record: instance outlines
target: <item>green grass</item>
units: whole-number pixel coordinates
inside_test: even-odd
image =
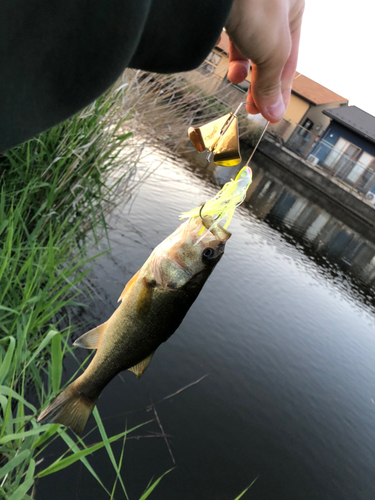
[[[96,408],[93,412],[102,441],[91,445],[79,437],[73,438],[62,426],[53,424],[40,425],[35,421],[40,409],[60,391],[63,357],[75,355],[68,341],[71,331],[67,310],[79,304],[85,277],[93,260],[86,257],[85,248],[106,234],[105,217],[121,200],[132,195],[137,164],[144,144],[176,154],[186,143],[186,130],[191,123],[206,122],[229,110],[214,98],[209,98],[179,75],[147,75],[129,70],[125,76],[124,84],[108,93],[77,115],[48,131],[0,156],[0,496],[8,500],[32,499],[35,489],[35,480],[57,472],[80,461],[112,500],[119,491],[121,498],[128,498],[121,472],[127,435],[138,427],[127,429],[115,436],[109,437]],[[105,449],[116,474],[115,482],[109,491],[88,461],[90,455],[101,448]],[[44,466],[43,458],[56,438],[64,441],[68,451],[48,466]],[[167,472],[148,484],[140,500],[148,498]],[[117,461],[111,446],[116,440],[123,440],[121,453]],[[142,142],[141,146],[132,136],[131,129],[135,129]],[[35,405],[28,401],[29,390],[34,393]],[[236,498],[242,498],[246,489]]]
[[[128,127],[129,113],[123,111],[124,89],[108,93],[77,115],[48,131],[0,156],[0,431],[0,497],[11,500],[32,498],[36,478],[41,478],[64,468],[80,460],[112,499],[118,484],[127,498],[120,472],[123,454],[117,463],[110,444],[119,439],[125,440],[133,428],[108,438],[97,409],[94,414],[102,439],[100,443],[90,446],[80,439],[73,440],[61,425],[38,425],[36,420],[40,407],[55,396],[60,390],[63,357],[75,354],[68,342],[70,330],[68,318],[63,312],[78,304],[84,278],[89,270],[90,262],[85,253],[86,244],[92,245],[86,234],[97,240],[106,232],[105,217],[120,197],[130,193],[139,153],[132,141],[132,134],[122,131]],[[105,448],[116,472],[117,479],[112,491],[108,491],[87,460],[87,456],[101,448]],[[64,440],[69,452],[44,469],[42,457],[55,438]],[[38,403],[36,407],[28,402],[26,395],[31,389]]]

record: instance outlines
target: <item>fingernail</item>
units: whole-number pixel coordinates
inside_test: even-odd
[[[275,119],[281,119],[283,116],[285,112],[285,107],[284,103],[282,99],[279,99],[279,101],[272,105],[267,108],[267,111],[270,116]]]

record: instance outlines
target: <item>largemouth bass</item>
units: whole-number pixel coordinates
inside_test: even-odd
[[[60,423],[70,428],[78,434],[82,432],[102,390],[121,371],[130,370],[140,377],[148,366],[156,349],[172,335],[179,326],[211,273],[223,254],[225,245],[231,234],[219,225],[214,225],[211,216],[191,218],[155,248],[143,266],[129,281],[120,297],[121,304],[107,321],[81,336],[73,345],[97,350],[93,359],[83,374],[72,383],[39,415],[38,422]],[[202,229],[205,234],[201,237]]]

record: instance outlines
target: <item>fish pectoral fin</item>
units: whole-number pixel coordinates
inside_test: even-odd
[[[154,350],[150,355],[139,363],[130,368],[127,369],[133,373],[138,377],[136,378],[140,378],[148,366],[155,352]]]
[[[125,287],[123,291],[118,300],[118,302],[119,302],[124,299],[124,298],[128,292],[130,292],[131,289],[134,285],[137,279],[140,272],[140,269],[128,282]]]
[[[102,335],[106,327],[107,322],[102,324],[84,334],[76,340],[73,344],[75,346],[84,348],[89,349],[97,349],[99,345]]]
[[[153,291],[155,287],[155,282],[149,282],[143,277],[143,285],[139,292],[136,304],[136,311],[139,316],[146,316],[150,308],[153,295]]]

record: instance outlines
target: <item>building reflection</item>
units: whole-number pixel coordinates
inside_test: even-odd
[[[375,243],[369,240],[321,207],[286,184],[268,171],[253,165],[253,182],[248,191],[245,204],[256,217],[263,220],[286,236],[293,237],[293,240],[301,244],[303,251],[320,264],[330,269],[339,267],[352,277],[356,281],[360,280],[366,287],[375,285]],[[227,182],[226,175],[229,169],[218,168],[213,172],[218,182]]]

